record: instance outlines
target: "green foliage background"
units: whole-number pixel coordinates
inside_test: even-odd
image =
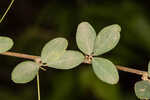
[[[121,25],[122,29],[121,35],[121,39],[119,43],[115,49],[108,53],[102,56],[114,62],[116,64],[125,65],[134,68],[145,70],[147,70],[147,65],[150,58],[149,56],[150,54],[150,28],[149,1],[123,0],[57,0],[16,0],[12,8],[3,22],[0,26],[0,36],[9,36],[14,40],[15,44],[12,51],[36,55],[40,55],[41,50],[45,43],[52,39],[56,37],[66,37],[69,41],[69,49],[73,49],[77,50],[77,46],[76,44],[75,37],[77,26],[80,22],[84,21],[88,21],[95,29],[98,32],[104,27],[111,24],[117,24]],[[78,67],[74,69],[70,70],[58,70],[49,68],[47,72],[40,71],[41,90],[41,94],[42,100],[109,100],[137,100],[133,88],[136,81],[140,80],[140,76],[119,71],[120,77],[120,82],[116,85],[108,85],[98,80],[88,65],[83,64]],[[3,100],[28,100],[33,100],[37,99],[37,95],[36,90],[35,80],[29,83],[24,85],[12,83],[10,75],[12,70],[16,65],[18,63],[25,59],[22,59],[4,56],[0,56],[0,99]],[[9,0],[0,0],[0,15],[2,15],[9,4]]]

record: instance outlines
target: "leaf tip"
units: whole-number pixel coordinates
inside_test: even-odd
[[[0,36],[0,53],[1,53],[5,52],[9,50],[13,47],[14,43],[12,39],[8,37],[4,36]]]
[[[111,25],[114,30],[114,31],[121,32],[121,26],[118,24],[114,24],[112,25]]]

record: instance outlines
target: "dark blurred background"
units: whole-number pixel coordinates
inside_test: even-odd
[[[150,12],[150,1],[146,0],[16,0],[8,14],[4,20],[0,25],[0,36],[9,36],[14,40],[15,44],[11,51],[36,55],[40,55],[41,50],[44,44],[50,40],[56,37],[64,37],[68,39],[69,43],[68,49],[73,49],[78,50],[75,39],[76,29],[78,24],[83,21],[87,21],[92,24],[96,31],[98,32],[104,27],[111,24],[117,24],[121,25],[122,29],[120,42],[115,49],[110,52],[103,55],[102,56],[112,61],[116,64],[123,65],[134,68],[143,70],[147,70],[147,65],[150,58]],[[41,96],[42,100],[137,100],[137,99],[134,93],[134,83],[142,78],[134,74],[119,71],[120,77],[120,82],[116,85],[110,85],[106,84],[99,80],[97,78],[94,74],[90,65],[83,64],[71,70],[58,70],[51,68],[48,69],[47,72],[40,71],[41,92]],[[0,55],[0,100],[37,100],[36,80],[33,81],[27,84],[16,84],[11,81],[11,72],[16,65],[20,62],[26,60],[13,57],[4,56]],[[10,0],[0,0],[0,16],[2,16],[10,2]]]

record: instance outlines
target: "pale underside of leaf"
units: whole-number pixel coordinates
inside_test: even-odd
[[[91,55],[93,51],[95,39],[96,37],[96,33],[92,26],[87,22],[83,22],[79,24],[77,30],[76,37],[76,41],[79,49],[84,53],[88,55]]]
[[[150,99],[150,81],[146,81],[148,80],[144,81],[140,81],[135,84],[135,88],[134,88],[136,96],[140,99]]]
[[[13,44],[14,44],[12,39],[8,37],[2,36],[0,36],[0,53],[6,52],[7,51],[12,48]]]
[[[94,54],[95,56],[103,54],[109,51],[115,47],[118,43],[120,38],[120,34],[121,28],[119,25],[115,24],[113,25],[111,25],[103,28],[98,34],[95,41],[94,50]]]
[[[32,61],[25,61],[20,63],[14,68],[13,72],[12,70],[11,79],[14,81],[12,82],[19,83],[26,83],[32,81],[36,76],[39,70],[39,65],[36,63]]]
[[[52,62],[57,60],[57,58],[58,60],[60,56],[63,55],[67,48],[68,44],[67,40],[64,38],[56,38],[52,40],[47,43],[46,44],[42,50],[41,57],[43,63]]]
[[[94,57],[92,61],[92,66],[95,73],[98,78],[103,81],[109,84],[115,84],[119,81],[119,77],[118,72],[114,64],[110,61],[104,58]]]
[[[84,61],[84,57],[82,53],[81,53],[77,51],[69,50],[67,51],[57,60],[53,62],[49,62],[46,64],[50,67],[58,69],[71,69],[79,65]]]

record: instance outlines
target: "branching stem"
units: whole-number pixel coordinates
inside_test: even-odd
[[[13,52],[3,52],[5,53],[0,53],[2,55],[12,56],[15,57],[28,59],[33,60],[37,62],[38,61],[36,60],[41,61],[39,56],[37,56],[26,54],[19,53]],[[117,69],[125,72],[133,73],[139,75],[143,75],[144,73],[148,73],[146,71],[136,70],[138,69],[129,68],[124,66],[116,65]]]

